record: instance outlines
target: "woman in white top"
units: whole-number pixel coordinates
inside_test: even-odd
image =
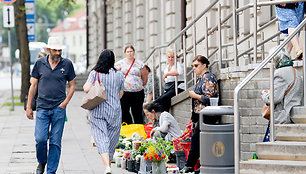
[[[175,67],[175,60],[174,51],[172,50],[168,50],[166,56],[167,54],[167,58],[168,64],[164,70],[164,74],[162,78],[165,83],[164,90],[164,94],[162,95],[153,102],[161,105],[163,109],[163,111],[167,111],[168,112],[171,106],[171,99],[174,95],[175,97],[175,78],[177,75],[178,79],[178,93],[184,91],[184,75],[183,77],[184,72],[183,65],[180,63],[178,61]]]
[[[153,127],[154,127],[151,132],[151,137],[156,138],[156,137],[160,137],[164,139],[172,142],[173,138],[177,138],[182,135],[182,131],[181,131],[177,122],[173,116],[169,113],[164,111],[163,113],[162,108],[159,104],[153,103],[148,103],[143,106],[143,108],[144,112],[147,118],[153,121]]]

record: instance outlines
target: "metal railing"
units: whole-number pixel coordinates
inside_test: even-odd
[[[194,26],[196,22],[202,18],[213,6],[218,3],[219,0],[214,0],[209,6],[205,8],[205,10],[192,21],[191,22],[191,23],[178,33],[169,43],[161,45],[154,47],[154,48],[147,57],[144,62],[147,62],[151,56],[155,53],[155,51],[159,50],[159,72],[160,84],[159,82],[160,96],[161,94],[161,88],[162,90],[161,83],[161,50],[162,48],[166,48],[172,45],[173,43],[174,45],[176,41],[182,37],[183,41],[183,49],[184,75],[184,79],[185,89],[187,89],[187,74],[186,69],[187,71],[186,62],[186,56],[187,52],[186,47],[186,34],[185,34],[187,30]],[[195,37],[192,39],[194,39],[193,43],[194,53],[197,51],[195,50],[197,42]],[[175,79],[175,85],[177,88],[177,76]],[[195,27],[193,29],[193,33],[196,34]],[[152,76],[152,81],[154,81],[154,73]],[[175,57],[177,57],[176,54],[176,50],[174,50]],[[155,99],[155,95],[154,92],[153,93],[153,99]],[[154,60],[153,58],[153,70],[154,68]],[[176,96],[177,94],[178,90],[176,88]],[[155,86],[153,86],[153,90],[151,91],[155,91],[154,90]],[[176,58],[175,60],[175,66],[176,64]]]
[[[274,71],[273,58],[292,38],[303,28],[306,23],[306,19],[304,19],[297,27],[293,32],[293,33],[286,38],[276,49],[272,54],[271,54],[252,71],[242,82],[238,84],[234,91],[234,125],[235,123],[234,132],[235,136],[234,140],[235,144],[234,143],[235,149],[235,174],[239,174],[240,150],[240,126],[239,105],[239,93],[242,88],[265,66],[272,60],[270,68],[270,105],[271,111],[270,132],[270,141],[273,142],[274,140],[274,85],[273,81],[274,77]],[[305,66],[304,67],[304,83],[305,83]],[[304,55],[304,59],[303,60],[305,65],[305,54]],[[304,51],[305,49],[305,44],[304,46]],[[305,88],[305,84],[304,84],[304,88]],[[269,3],[264,3],[267,4]]]
[[[276,4],[298,2],[305,2],[306,0],[285,0],[261,2],[257,2],[257,0],[253,0],[254,2],[239,8],[236,7],[236,0],[233,0],[232,7],[233,5],[233,12],[228,15],[221,21],[221,5],[218,3],[218,24],[209,30],[208,29],[207,17],[204,18],[204,36],[197,40],[194,35],[195,33],[195,23],[201,18],[214,6],[219,2],[215,0],[198,16],[194,20],[172,39],[169,43],[157,46],[152,50],[145,60],[146,63],[158,50],[159,56],[159,74],[160,80],[159,85],[160,93],[161,95],[161,84],[162,86],[161,77],[161,49],[169,47],[182,37],[182,46],[183,44],[182,53],[177,57],[183,57],[184,67],[184,74],[185,90],[187,85],[187,75],[191,75],[192,71],[186,72],[186,54],[193,49],[196,54],[196,46],[205,39],[206,58],[210,58],[218,52],[219,58],[211,64],[219,63],[220,70],[222,61],[233,61],[235,66],[239,66],[238,59],[242,56],[253,52],[253,63],[257,63],[257,47],[264,47],[264,44],[278,37],[278,43],[281,32],[277,32],[266,39],[262,38],[260,43],[257,43],[257,33],[262,31],[269,26],[273,24],[277,21],[277,17],[273,19],[257,29],[257,13],[258,7],[276,5]],[[234,95],[234,111],[235,133],[235,174],[239,174],[240,150],[240,128],[239,105],[239,92],[262,68],[267,65],[270,60],[272,60],[270,70],[270,87],[271,119],[271,141],[274,141],[274,110],[273,106],[274,85],[273,81],[274,75],[273,57],[282,49],[305,24],[305,19],[290,36],[285,39],[282,44],[279,45],[273,54],[264,59],[264,50],[261,52],[264,60],[235,88]],[[253,8],[254,12],[253,32],[244,37],[238,41],[237,34],[237,15],[245,10],[250,8]],[[221,25],[228,21],[233,16],[233,43],[228,43],[222,44]],[[208,49],[208,36],[214,33],[218,29],[218,47],[209,52]],[[237,46],[241,44],[253,36],[253,46],[239,54],[238,51]],[[233,46],[234,57],[230,59],[226,59],[222,58],[222,48],[228,47]],[[192,45],[186,48],[186,32],[189,28],[193,27],[193,38]],[[304,76],[304,94],[306,90],[306,80]],[[152,58],[153,68],[153,73],[152,78],[154,78],[154,68],[155,64]],[[153,83],[153,98],[154,94],[154,79],[152,79]],[[306,99],[304,96],[304,104],[306,104]],[[306,57],[304,53],[304,65]],[[306,73],[305,66],[304,68],[304,74]],[[306,39],[304,39],[305,45],[306,47]],[[188,83],[193,81],[191,78]],[[176,79],[176,86],[177,84],[177,77]],[[304,48],[305,53],[306,48]]]
[[[182,50],[183,52],[174,57],[183,57],[184,67],[184,78],[185,90],[190,83],[191,82],[195,83],[195,79],[187,81],[187,76],[192,72],[187,72],[186,57],[187,53],[193,49],[194,57],[196,54],[196,45],[200,44],[205,38],[205,44],[206,54],[205,56],[209,59],[218,52],[219,59],[210,65],[217,63],[220,70],[221,68],[222,61],[226,62],[233,61],[238,65],[237,59],[253,50],[257,49],[257,47],[262,46],[267,42],[280,35],[280,31],[267,39],[264,40],[254,47],[251,48],[238,55],[237,46],[241,44],[256,34],[253,34],[260,32],[272,24],[273,24],[277,21],[276,17],[262,26],[255,32],[249,34],[237,42],[234,36],[234,42],[230,43],[222,44],[221,26],[226,22],[232,17],[234,13],[231,13],[225,17],[221,21],[221,3],[218,4],[218,24],[210,29],[208,29],[208,21],[206,16],[204,19],[204,36],[197,40],[194,35],[196,31],[195,30],[195,26],[196,22],[200,20],[210,9],[218,3],[218,0],[215,0],[199,15],[187,26],[174,37],[171,41],[166,44],[159,45],[154,48],[146,58],[145,61],[146,62],[153,56],[155,52],[159,51],[159,61],[158,66],[161,67],[161,49],[169,47],[182,37],[183,46]],[[208,48],[208,36],[213,34],[218,29],[218,40],[219,42],[218,47],[213,50],[209,53]],[[224,59],[222,56],[222,48],[228,47],[233,45],[236,51],[234,59]],[[193,41],[191,46],[187,47],[186,44],[186,32],[189,28],[193,27]],[[244,7],[237,10],[235,14],[236,14],[253,6],[249,4]],[[162,84],[161,79],[159,83],[159,90],[160,88],[159,94],[162,94],[161,88]],[[159,80],[161,77],[161,68],[159,71]],[[154,92],[155,83],[153,82],[152,87]],[[153,57],[152,63],[153,63],[153,70],[155,65]],[[177,85],[177,77],[175,81],[175,85]],[[155,94],[153,94],[153,99],[155,99]],[[233,8],[235,10],[235,4]],[[152,81],[154,81],[153,77]]]

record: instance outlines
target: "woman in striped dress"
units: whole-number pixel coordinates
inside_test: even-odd
[[[99,80],[105,86],[106,96],[106,101],[102,103],[95,108],[89,111],[89,123],[94,140],[105,167],[105,174],[111,174],[110,161],[112,158],[115,151],[116,144],[118,143],[120,133],[122,116],[120,100],[123,94],[124,84],[124,78],[122,73],[114,68],[115,57],[113,52],[110,50],[104,50],[100,55],[96,65],[94,67],[90,73],[87,81],[84,85],[83,88],[86,93],[88,92],[95,80]]]

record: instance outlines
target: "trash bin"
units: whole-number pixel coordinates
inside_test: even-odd
[[[226,124],[210,124],[204,123],[205,118],[209,117],[227,115],[234,115],[233,106],[208,106],[201,110],[200,115],[200,165],[201,163],[200,172],[202,174],[234,174],[234,123]]]

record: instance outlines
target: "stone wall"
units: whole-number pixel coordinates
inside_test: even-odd
[[[239,99],[240,127],[241,134],[240,138],[241,144],[241,156],[242,160],[246,160],[252,158],[253,153],[256,151],[255,144],[262,141],[266,130],[268,121],[261,117],[261,110],[263,103],[260,98],[260,94],[263,89],[269,89],[269,81],[270,73],[268,67],[271,65],[269,65],[259,72],[240,92]],[[220,95],[221,105],[234,106],[234,90],[241,80],[247,76],[254,69],[255,65],[254,66],[242,67],[237,69],[229,68],[223,70],[218,76],[219,79],[221,79],[220,89],[221,93]],[[178,122],[181,130],[184,130],[186,126],[190,119],[191,103],[191,99],[188,95],[188,91],[193,89],[189,88],[188,90],[171,99],[172,105],[171,112],[174,116]],[[233,116],[225,116],[221,119],[223,123],[233,123]],[[295,66],[302,75],[302,63],[300,60],[299,62],[295,62]]]

